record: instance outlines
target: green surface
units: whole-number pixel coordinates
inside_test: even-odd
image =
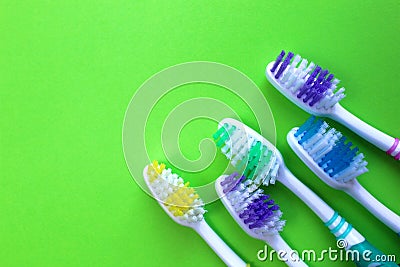
[[[121,143],[122,127],[125,111],[132,96],[143,82],[158,71],[175,64],[195,60],[215,61],[231,66],[246,74],[256,83],[269,102],[275,118],[277,134],[277,145],[291,170],[367,237],[370,242],[386,253],[395,254],[400,262],[399,238],[352,199],[341,192],[331,189],[315,177],[290,149],[285,140],[286,133],[309,116],[289,102],[267,82],[264,73],[265,66],[283,49],[292,50],[327,67],[339,77],[348,91],[343,105],[368,122],[392,135],[400,135],[398,124],[399,107],[398,79],[395,72],[399,67],[399,48],[400,5],[398,1],[351,1],[303,3],[275,1],[253,1],[247,4],[234,1],[205,2],[115,1],[0,1],[0,266],[224,266],[221,261],[194,231],[175,224],[161,209],[156,202],[144,193],[133,180],[126,166]],[[287,223],[282,235],[293,248],[322,250],[335,245],[335,240],[315,215],[290,192],[279,184],[269,190],[280,205]],[[399,214],[399,164],[343,127],[338,127],[361,148],[369,162],[370,172],[360,177],[360,182],[392,210]],[[230,217],[219,201],[207,206],[206,219],[215,230],[241,257],[254,266],[285,266],[278,262],[257,262],[256,253],[264,244],[247,236]],[[188,158],[198,158],[197,141],[215,130],[210,122],[195,121],[182,131],[181,148]],[[236,111],[248,125],[255,125],[254,118],[245,106],[238,105]],[[164,158],[159,149],[150,142],[148,146],[152,157]],[[212,91],[210,86],[203,90],[192,90],[186,99]],[[352,264],[320,262],[310,266],[353,266]],[[164,115],[168,107],[167,103],[154,111]],[[215,159],[222,166],[225,162],[220,155]],[[224,100],[223,94],[212,97]]]

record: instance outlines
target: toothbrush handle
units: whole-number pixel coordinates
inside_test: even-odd
[[[353,252],[357,251],[359,256],[357,260],[355,260],[355,262],[356,266],[360,267],[364,267],[373,266],[371,265],[372,264],[378,264],[376,265],[372,265],[374,266],[397,267],[399,266],[395,263],[390,261],[383,261],[384,259],[388,259],[388,256],[387,256],[383,253],[370,244],[366,239],[364,242],[360,243],[349,248],[349,250],[353,251]]]
[[[400,217],[381,203],[362,186],[356,180],[353,186],[347,193],[352,196],[365,207],[374,215],[385,224],[395,232],[400,235]]]
[[[390,136],[382,132],[363,121],[358,118],[344,108],[340,104],[336,104],[333,113],[329,117],[341,123],[360,136],[382,150],[385,151],[392,156],[397,160],[400,160],[400,145],[399,139]]]
[[[355,262],[358,267],[381,266],[392,267],[398,267],[394,262],[390,262],[389,259],[391,260],[388,255],[386,255],[372,245],[350,224],[342,217],[336,212],[333,217],[328,221],[324,223],[337,238],[337,246],[340,248],[346,248],[346,255],[351,256],[346,260],[350,259]]]
[[[367,267],[372,263],[381,263],[381,266],[393,267],[397,265],[392,262],[379,262],[379,260],[383,260],[385,256],[387,256],[367,242],[363,236],[342,217],[330,207],[312,191],[297,179],[288,169],[284,168],[278,179],[306,203],[322,220],[330,230],[332,234],[334,234],[338,241],[337,245],[344,241],[345,245],[339,248],[346,248],[346,250],[356,250],[359,252],[360,258],[353,259],[358,267]],[[377,260],[377,262],[368,262],[362,257],[363,253],[371,260]]]
[[[266,237],[264,241],[266,241],[268,245],[270,245],[277,253],[279,256],[279,253],[285,253],[280,256],[282,259],[288,266],[293,267],[304,267],[309,266],[306,264],[300,259],[298,254],[290,248],[290,247],[279,234],[275,234],[277,235],[273,235]],[[265,255],[266,257],[269,255]]]
[[[306,186],[287,169],[286,167],[281,168],[278,180],[299,197],[306,205],[310,207],[319,218],[324,222],[329,220],[333,215],[335,213],[333,209],[328,205],[318,196],[311,190]]]
[[[244,267],[249,266],[234,252],[232,250],[212,229],[203,219],[194,229],[208,244],[224,262],[227,266],[232,267]]]

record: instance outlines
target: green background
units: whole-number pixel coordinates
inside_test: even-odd
[[[266,81],[264,70],[267,63],[275,58],[281,49],[291,50],[330,69],[342,80],[348,95],[341,103],[366,121],[392,135],[400,135],[397,123],[399,100],[397,71],[400,57],[399,44],[400,6],[399,1],[310,1],[299,3],[295,1],[253,1],[249,3],[234,1],[165,2],[153,1],[0,1],[0,266],[224,266],[220,260],[198,235],[191,230],[175,224],[148,195],[139,188],[130,175],[125,163],[121,141],[123,119],[128,103],[139,86],[153,74],[174,64],[197,60],[215,61],[234,67],[249,76],[258,86],[269,102],[275,118],[277,134],[277,145],[291,171],[336,209],[375,245],[387,253],[395,254],[400,262],[399,240],[395,234],[344,193],[330,188],[313,175],[290,149],[285,140],[287,132],[304,121],[309,116],[289,102]],[[271,191],[283,211],[287,224],[282,235],[293,248],[322,250],[335,245],[335,240],[315,215],[298,199],[278,183]],[[376,148],[337,124],[332,123],[357,144],[367,157],[370,172],[361,176],[359,180],[372,193],[395,212],[400,214],[399,195],[399,165]],[[247,236],[231,218],[219,201],[208,205],[206,219],[213,228],[241,257],[254,266],[285,266],[278,262],[257,262],[256,253],[264,244]],[[193,125],[182,133],[182,150],[189,157],[198,157],[189,136],[201,137],[198,130],[203,125]],[[237,111],[248,125],[254,125],[254,119],[245,107],[238,106]],[[323,262],[309,264],[313,266],[352,266],[352,264]],[[154,152],[151,156],[163,160],[163,156]],[[216,128],[200,131],[208,135]],[[198,89],[187,97],[196,97]],[[167,105],[158,112],[164,115]]]

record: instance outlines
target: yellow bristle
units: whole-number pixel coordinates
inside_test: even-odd
[[[158,166],[158,161],[156,160],[154,160],[152,164],[152,165],[155,170]]]
[[[174,214],[174,216],[178,216],[176,217],[180,216],[183,216],[184,214],[181,210],[177,210]]]
[[[190,188],[184,187],[180,187],[180,188],[166,199],[166,204],[171,212],[174,216],[182,216],[191,208],[190,206],[193,202],[195,198],[189,196],[194,192],[194,190]]]
[[[195,193],[195,190],[192,188],[188,188],[187,193],[186,193],[189,197],[190,195]]]
[[[168,208],[171,213],[175,216],[182,216],[186,213],[187,209],[182,209],[181,207],[175,206],[171,206]]]
[[[176,207],[174,206],[170,206],[169,205],[168,210],[172,212],[170,213],[174,213],[176,211]]]
[[[190,205],[194,202],[195,198],[188,198],[187,203],[187,205]]]
[[[167,208],[173,215],[178,217],[183,216],[190,210],[192,209],[191,205],[199,197],[193,188],[190,188],[190,183],[186,182],[183,186],[175,186],[171,185],[174,189],[170,195],[166,198],[164,204]],[[160,164],[155,159],[148,167],[148,176],[151,183],[158,178],[159,178],[161,173],[165,170],[165,164]]]
[[[147,173],[149,177],[149,180],[151,183],[155,181],[165,168],[165,164],[159,164],[157,160],[154,160],[152,164],[148,166],[148,171]]]
[[[153,165],[154,170],[159,174],[163,173],[162,172],[165,168],[165,164],[159,164],[157,160],[154,160],[152,165]]]
[[[154,182],[154,181],[157,177],[156,173],[152,165],[149,165],[148,168],[147,173],[149,180],[151,183]]]

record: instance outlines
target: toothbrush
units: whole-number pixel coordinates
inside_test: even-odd
[[[143,173],[144,179],[151,192],[157,201],[164,210],[175,222],[184,226],[189,227],[196,231],[208,244],[224,262],[227,266],[240,267],[249,266],[227,246],[224,242],[212,229],[206,222],[203,216],[206,211],[203,202],[196,193],[193,188],[189,188],[189,183],[184,183],[183,179],[176,174],[172,174],[171,169],[165,169],[165,165],[154,161],[153,163],[145,167]]]
[[[285,53],[283,50],[278,56],[276,60],[268,64],[266,68],[266,76],[270,83],[291,101],[307,112],[313,115],[323,117],[328,117],[341,123],[374,145],[395,158],[395,160],[400,160],[400,150],[399,139],[390,136],[380,131],[364,122],[341,106],[338,102],[345,97],[344,88],[337,89],[338,80],[326,69],[324,70],[319,66],[312,62],[308,64],[307,59],[302,59],[300,55],[295,55],[290,51],[284,60]]]
[[[371,259],[380,259],[387,256],[371,245],[358,231],[312,191],[294,176],[285,165],[281,154],[272,144],[256,132],[240,122],[229,118],[222,120],[219,124],[219,130],[212,136],[216,141],[217,146],[221,148],[221,152],[226,155],[230,162],[235,168],[249,179],[251,179],[257,184],[269,185],[279,181],[300,198],[319,217],[335,236],[339,240],[343,240],[347,243],[346,250],[357,251],[359,255],[365,255],[365,253],[369,253]],[[368,267],[370,263],[363,256],[352,260],[354,260],[357,266],[364,267]],[[383,266],[397,266],[394,262],[379,262]]]
[[[234,219],[249,236],[264,241],[268,244],[278,253],[282,253],[281,259],[289,266],[308,266],[300,260],[297,254],[292,253],[292,250],[279,234],[283,229],[285,222],[281,220],[282,213],[279,208],[269,196],[264,194],[257,184],[243,176],[240,177],[238,173],[234,173],[230,175],[223,175],[218,178],[215,183],[216,191],[225,207]]]
[[[359,202],[371,212],[375,216],[395,232],[400,235],[400,217],[377,200],[357,181],[356,177],[368,171],[366,167],[367,163],[364,159],[364,155],[358,152],[358,147],[351,148],[352,142],[345,142],[346,138],[338,131],[330,126],[325,122],[312,116],[300,127],[292,129],[287,136],[288,143],[293,150],[320,179],[333,188],[345,191]]]

